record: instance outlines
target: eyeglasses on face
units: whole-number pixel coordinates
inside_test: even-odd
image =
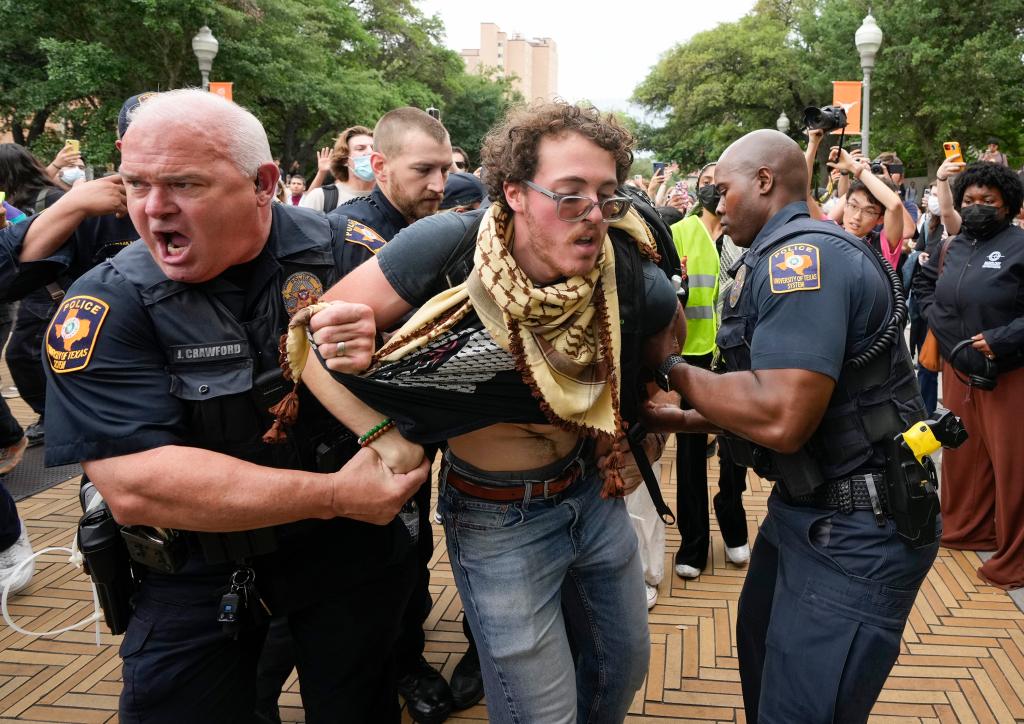
[[[631,200],[624,197],[613,197],[597,202],[588,197],[576,195],[567,195],[555,193],[528,180],[523,180],[524,185],[556,202],[556,214],[560,220],[571,222],[579,221],[587,217],[595,206],[599,206],[603,219],[607,221],[614,221],[624,218],[631,205]]]
[[[461,161],[456,160],[454,163],[457,169],[464,170],[468,167],[466,161]]]

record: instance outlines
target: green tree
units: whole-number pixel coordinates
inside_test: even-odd
[[[382,113],[399,105],[431,106],[461,96],[469,105],[481,93],[501,97],[507,85],[467,79],[460,57],[440,43],[443,27],[437,17],[425,17],[410,0],[112,0],[102,3],[61,0],[0,0],[0,55],[0,131],[9,130],[15,139],[47,160],[68,136],[81,139],[84,157],[96,166],[114,161],[115,119],[124,99],[139,92],[198,85],[200,79],[190,40],[202,24],[210,25],[220,44],[211,77],[234,82],[234,100],[251,109],[265,124],[274,150],[286,167],[296,160],[305,171],[313,167],[317,148],[331,144],[339,130],[357,123],[372,126]]]
[[[869,9],[869,0],[761,0],[751,13],[736,23],[724,24],[668,51],[634,92],[634,100],[665,122],[641,129],[642,144],[689,166],[717,156],[731,140],[754,128],[773,128],[780,110],[786,112],[792,123],[790,135],[800,139],[799,119],[805,106],[828,104],[832,98],[831,81],[861,79],[860,63],[853,36]],[[958,139],[962,145],[980,148],[990,134],[999,137],[1013,164],[1022,162],[1021,118],[1024,114],[1024,7],[1018,0],[1000,0],[968,6],[953,0],[896,0],[870,6],[885,35],[872,80],[871,151],[896,150],[912,174],[932,173],[941,160],[941,141]]]
[[[511,81],[504,78],[490,78],[483,75],[472,75],[465,73],[453,80],[441,103],[442,119],[450,134],[453,144],[461,147],[469,153],[473,163],[479,162],[483,138],[494,125],[501,120],[510,105],[523,102],[522,96],[512,88]]]
[[[801,51],[787,42],[789,30],[779,18],[769,13],[754,13],[739,20],[696,35],[687,43],[669,50],[634,92],[633,101],[666,121],[660,126],[642,125],[639,132],[642,146],[652,149],[662,158],[675,160],[685,167],[697,167],[718,156],[731,141],[750,130],[774,126],[780,111],[785,110],[791,118],[798,118],[801,111],[815,95],[804,78]]]

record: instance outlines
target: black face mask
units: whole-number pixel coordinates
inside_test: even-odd
[[[715,186],[709,183],[701,187],[697,191],[697,197],[699,202],[704,209],[714,214],[721,199],[721,195]]]
[[[1003,229],[1008,223],[1008,219],[1000,217],[1000,208],[984,204],[974,204],[962,208],[960,212],[962,223],[962,228],[968,236],[978,240],[987,240]]]

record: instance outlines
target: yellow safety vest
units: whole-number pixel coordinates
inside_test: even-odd
[[[698,215],[692,215],[671,226],[674,243],[680,258],[687,257],[687,267],[689,294],[685,310],[687,325],[687,336],[681,353],[685,355],[705,355],[714,351],[717,329],[719,325],[716,307],[719,288],[719,256],[714,242]]]

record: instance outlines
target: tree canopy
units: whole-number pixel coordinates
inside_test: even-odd
[[[425,17],[412,0],[109,0],[100,4],[75,0],[0,0],[0,131],[10,131],[14,139],[48,160],[67,136],[81,140],[84,157],[96,166],[115,161],[116,116],[125,98],[140,92],[199,85],[200,77],[190,41],[201,25],[209,25],[220,43],[210,78],[234,82],[234,99],[254,112],[265,124],[273,149],[287,168],[295,159],[307,170],[314,166],[316,148],[332,145],[337,133],[351,124],[372,125],[385,111],[404,105],[441,107],[454,142],[476,155],[481,137],[513,97],[508,82],[467,75],[459,55],[442,44],[443,25],[437,17]]]
[[[686,166],[697,166],[718,156],[731,141],[755,128],[773,128],[781,111],[791,119],[791,137],[802,138],[800,123],[805,106],[831,104],[833,80],[861,80],[862,74],[853,35],[870,9],[868,0],[761,0],[752,12],[737,22],[723,24],[667,51],[646,78],[634,89],[634,101],[665,122],[641,127],[641,142],[661,157],[678,160]],[[1024,62],[1024,5],[1017,0],[1002,0],[966,5],[955,0],[894,0],[870,5],[884,36],[871,81],[871,154],[895,149],[907,165],[910,175],[932,173],[942,159],[941,142],[957,139],[964,148],[982,149],[989,137],[996,137],[1015,165],[1024,162]]]

